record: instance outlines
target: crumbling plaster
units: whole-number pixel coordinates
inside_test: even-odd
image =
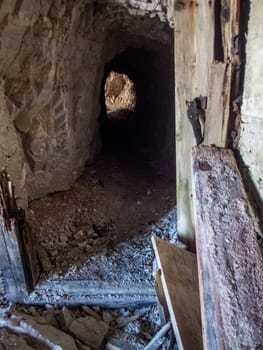
[[[94,1],[84,0],[70,1],[12,0],[0,4],[0,34],[1,38],[0,55],[1,98],[0,135],[1,139],[0,154],[1,166],[7,168],[14,181],[20,205],[26,206],[27,200],[37,198],[51,192],[67,189],[79,175],[87,161],[91,161],[100,149],[99,126],[98,120],[100,112],[99,99],[105,64],[115,55],[133,45],[149,48],[158,47],[158,43],[169,44],[173,41],[167,21],[167,4],[149,10],[149,1]]]
[[[250,3],[250,17],[248,27],[248,34],[246,48],[246,63],[245,74],[244,91],[242,109],[241,138],[240,141],[240,151],[244,162],[248,169],[252,179],[262,201],[263,201],[263,115],[263,63],[262,59],[263,51],[263,26],[261,16],[263,9],[263,2],[259,0],[252,0]]]

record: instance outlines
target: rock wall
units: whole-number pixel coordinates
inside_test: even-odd
[[[20,205],[26,206],[27,200],[37,198],[51,192],[68,189],[80,173],[86,161],[91,161],[100,150],[99,126],[98,121],[101,107],[99,101],[105,64],[115,55],[130,46],[142,46],[148,42],[170,44],[172,39],[167,23],[168,4],[150,9],[148,1],[143,1],[139,7],[139,1],[99,1],[79,0],[55,1],[27,0],[19,1],[11,0],[0,4],[0,75],[1,79],[0,92],[1,103],[0,130],[1,143],[0,150],[0,165],[7,168],[15,183]]]
[[[262,59],[263,51],[263,26],[261,16],[263,9],[263,3],[259,0],[252,0],[251,3],[249,24],[248,25],[248,35],[246,49],[246,61],[245,78],[242,111],[241,136],[240,143],[240,151],[244,162],[248,169],[252,179],[262,201],[263,201],[263,115],[263,63]]]

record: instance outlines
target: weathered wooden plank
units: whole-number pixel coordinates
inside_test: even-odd
[[[171,320],[179,349],[191,350],[198,349],[202,349],[202,339],[201,324],[200,305],[198,283],[197,263],[195,254],[175,246],[154,236],[152,241],[158,265],[161,270],[161,277],[163,288],[171,318]]]
[[[131,283],[121,287],[120,289],[120,284],[118,280],[116,283],[110,282],[108,283],[104,281],[98,280],[74,280],[52,279],[48,280],[38,284],[35,290],[50,290],[52,287],[52,291],[55,293],[60,290],[68,294],[74,291],[77,295],[85,293],[86,290],[88,290],[90,294],[103,295],[107,293],[109,294],[130,295],[148,295],[152,297],[155,295],[153,286],[149,283],[142,282],[140,283]]]
[[[174,28],[175,78],[176,133],[176,159],[177,211],[177,230],[180,238],[193,247],[194,243],[194,231],[192,211],[191,188],[191,148],[196,144],[192,128],[187,116],[187,101],[191,101],[195,98],[201,96],[207,96],[208,92],[209,71],[209,67],[213,59],[213,50],[214,30],[213,21],[214,15],[213,2],[203,1],[198,2],[198,6],[192,1],[187,1],[179,12],[175,11]]]
[[[25,263],[25,267],[27,271],[27,272],[29,287],[32,290],[36,285],[38,281],[40,274],[40,268],[37,253],[37,245],[36,240],[32,231],[28,223],[24,220],[23,223],[20,228],[21,236],[23,243],[23,251]]]
[[[27,304],[36,304],[41,305],[49,303],[54,304],[72,305],[76,304],[99,305],[103,307],[132,307],[140,305],[150,305],[156,303],[156,295],[153,286],[149,283],[142,282],[126,284],[125,286],[120,286],[120,283],[116,279],[116,282],[109,282],[101,280],[64,280],[60,278],[56,279],[54,278],[37,284],[34,289],[24,301]]]
[[[175,98],[176,120],[176,187],[177,209],[177,230],[179,235],[187,240],[193,240],[194,234],[194,229],[192,221],[190,192],[191,194],[191,183],[189,177],[190,168],[189,155],[194,144],[194,136],[189,122],[187,119],[187,111],[186,100],[193,99],[192,88],[193,62],[195,61],[194,46],[193,42],[195,37],[194,26],[194,14],[188,6],[178,13],[175,14],[174,43],[175,65]]]
[[[23,301],[23,298],[27,296],[28,294],[26,277],[25,277],[23,261],[22,261],[20,244],[19,240],[17,236],[17,231],[16,224],[14,219],[10,219],[10,229],[8,230],[2,226],[2,232],[5,244],[6,251],[8,256],[8,266],[1,267],[3,272],[3,276],[8,279],[12,278],[11,286],[12,292],[9,288],[8,294],[9,294],[10,301],[17,301],[15,302]],[[9,272],[11,272],[11,276],[8,276]],[[12,294],[12,299],[10,298]]]
[[[196,217],[196,239],[199,275],[202,319],[204,332],[204,349],[263,349],[263,259],[258,245],[252,217],[249,211],[248,200],[236,162],[231,150],[213,148],[209,147],[197,147],[193,150],[194,168],[194,198]]]
[[[160,318],[162,323],[165,324],[169,319],[169,313],[163,289],[161,278],[161,270],[159,269],[156,274],[155,277],[155,289],[157,297],[157,301],[159,312]]]
[[[9,298],[13,298],[16,294],[16,289],[14,288],[14,284],[13,279],[14,281],[12,270],[10,265],[4,238],[3,232],[3,228],[4,222],[2,221],[2,217],[0,217],[1,222],[0,225],[0,262],[3,279],[4,285]]]
[[[225,147],[225,135],[223,134],[224,126],[224,92],[225,84],[226,64],[220,61],[212,63],[210,70],[210,78],[208,98],[205,127],[205,131],[204,144],[209,145],[215,145],[219,147]]]
[[[162,338],[169,330],[171,327],[171,322],[167,322],[166,324],[162,326],[162,327],[156,334],[149,343],[145,346],[144,350],[158,350],[162,344],[163,343]]]
[[[240,6],[240,0],[221,0],[221,28],[223,44],[224,56],[224,61],[226,64],[225,81],[225,85],[223,97],[223,112],[222,121],[223,121],[221,133],[222,133],[222,142],[221,146],[226,147],[228,143],[230,137],[229,133],[230,113],[232,106],[230,106],[231,102],[231,96],[234,100],[238,97],[236,94],[236,87],[232,83],[237,71],[236,58],[236,54],[234,48],[235,41],[239,34]]]
[[[6,289],[7,295],[10,301],[18,302],[28,295],[28,287],[22,259],[22,248],[19,233],[18,222],[16,217],[18,213],[15,198],[13,185],[4,169],[0,174],[0,245],[1,249],[0,252],[0,265]]]

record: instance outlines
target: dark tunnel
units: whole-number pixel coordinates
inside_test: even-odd
[[[101,108],[100,125],[102,144],[102,152],[107,154],[122,155],[126,157],[136,157],[140,159],[150,157],[156,168],[162,168],[169,177],[174,177],[175,167],[175,132],[173,72],[173,59],[170,55],[170,50],[164,46],[157,50],[155,49],[147,50],[143,48],[130,48],[116,56],[106,64],[101,89]],[[107,78],[111,72],[126,74],[134,84],[136,96],[136,105],[134,110],[129,112],[126,118],[122,118],[113,121],[107,117],[104,88]]]

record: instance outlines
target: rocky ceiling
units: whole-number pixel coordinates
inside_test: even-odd
[[[106,2],[102,0],[98,0],[97,5],[105,10],[105,8],[111,13],[117,14],[117,13],[121,15],[124,9],[127,9],[130,15],[141,16],[147,16],[151,18],[158,17],[161,22],[168,22],[171,27],[173,26],[174,7],[179,8],[184,6],[184,1],[168,0],[110,0]]]

